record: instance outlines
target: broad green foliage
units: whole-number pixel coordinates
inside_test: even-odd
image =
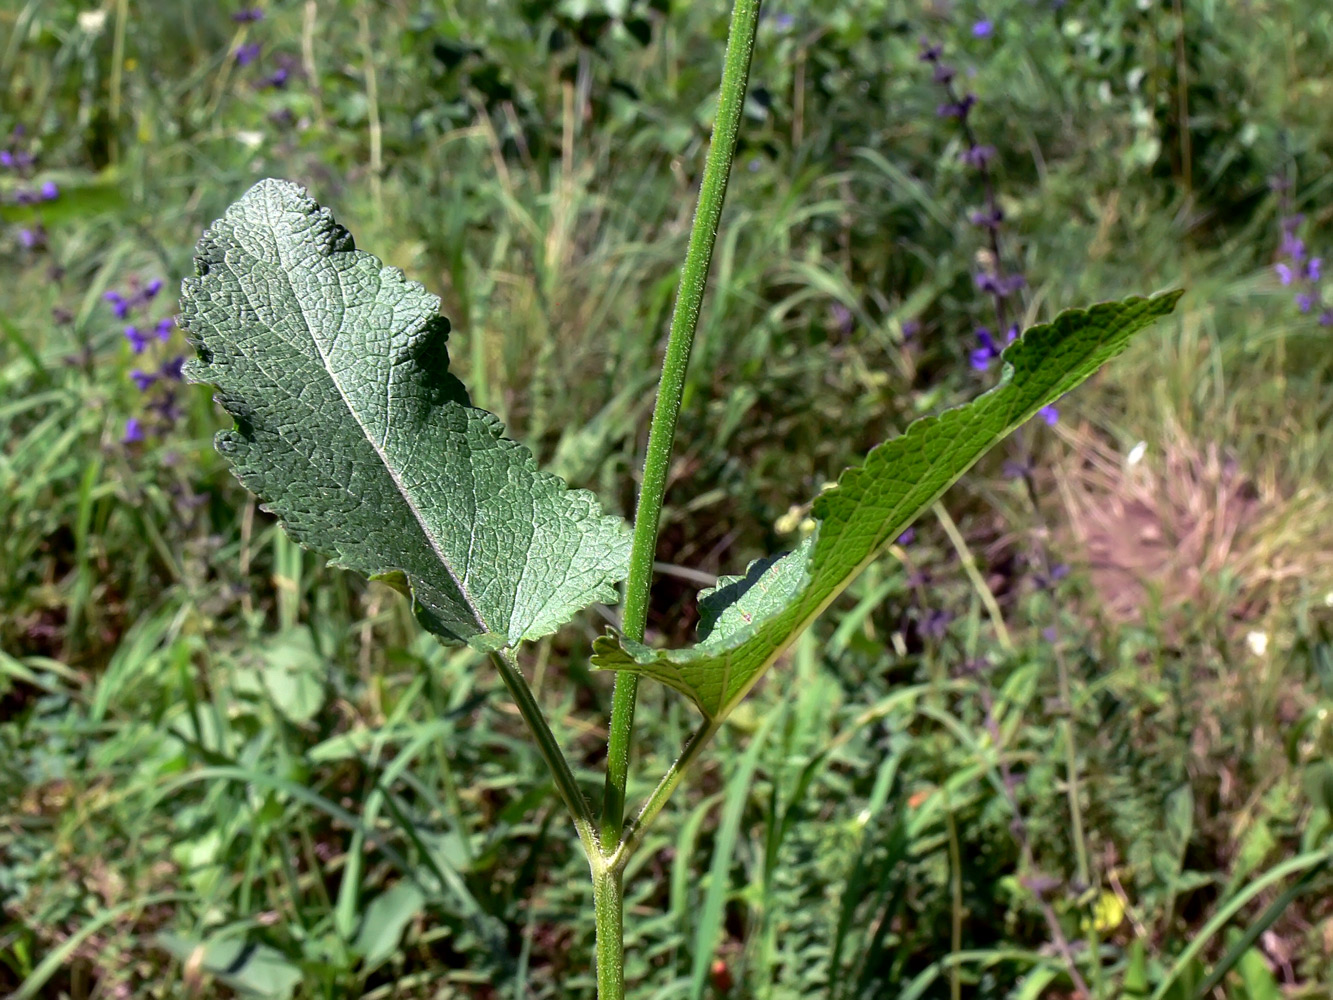
[[[422,624],[442,638],[495,648],[550,633],[588,603],[613,600],[627,564],[630,534],[622,519],[602,514],[594,497],[538,470],[529,451],[505,437],[497,417],[471,406],[465,388],[448,370],[448,321],[438,315],[439,299],[353,245],[352,236],[295,184],[268,179],[256,185],[204,234],[197,248],[197,276],[184,281],[181,315],[200,358],[186,369],[191,379],[217,385],[217,399],[236,420],[235,429],[218,434],[217,445],[241,480],[277,515],[293,538],[366,575],[406,576]]]
[[[837,486],[815,499],[816,534],[782,558],[756,561],[742,577],[723,578],[717,588],[700,595],[701,643],[687,650],[655,650],[620,636],[604,636],[596,642],[595,667],[631,671],[658,679],[691,697],[708,718],[724,718],[791,643],[869,563],[885,545],[941,496],[982,454],[1045,406],[1075,387],[1126,346],[1131,336],[1174,308],[1179,291],[1148,298],[1133,298],[1060,314],[1052,323],[1036,326],[1004,351],[1005,369],[1001,384],[969,403],[913,423],[904,434],[873,449],[863,466],[844,471]]]

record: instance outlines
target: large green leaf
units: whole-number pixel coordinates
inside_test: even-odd
[[[239,479],[262,499],[296,541],[331,555],[336,563],[372,576],[405,577],[422,623],[443,638],[491,648],[548,634],[592,601],[613,601],[628,563],[629,529],[620,518],[602,514],[593,496],[538,470],[529,451],[505,437],[497,417],[471,406],[463,385],[448,370],[448,321],[438,315],[439,299],[355,247],[351,235],[295,184],[267,179],[254,186],[205,233],[196,250],[197,275],[183,282],[182,321],[200,354],[186,374],[218,388],[217,400],[235,417],[235,428],[218,434],[217,447],[230,460]]]
[[[844,471],[837,485],[814,500],[815,533],[793,553],[752,563],[744,576],[723,578],[717,587],[700,595],[700,643],[689,649],[657,650],[614,634],[597,639],[593,664],[599,668],[631,671],[660,680],[691,697],[708,718],[724,718],[794,640],[876,556],[880,549],[930,506],[989,448],[1123,350],[1132,335],[1174,308],[1179,291],[1148,298],[1134,298],[1061,314],[1052,323],[1033,327],[1004,351],[1005,370],[999,385],[967,404],[915,422],[900,436],[873,448],[863,466]]]

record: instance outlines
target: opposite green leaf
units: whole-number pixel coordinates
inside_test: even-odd
[[[529,451],[505,437],[497,417],[471,406],[463,385],[448,371],[447,320],[438,315],[439,299],[353,245],[352,236],[295,184],[267,179],[254,187],[202,236],[196,252],[197,276],[183,282],[182,320],[200,356],[185,369],[191,380],[212,383],[237,426],[216,438],[239,479],[275,513],[295,540],[333,556],[336,563],[372,576],[406,577],[422,624],[445,639],[494,647],[546,635],[593,601],[613,602],[627,567],[630,538],[622,519],[602,514],[594,497],[538,470]]]
[[[1134,298],[1063,313],[1051,323],[1034,327],[1004,351],[1005,370],[999,385],[966,405],[914,422],[904,434],[873,449],[863,466],[845,471],[836,486],[814,500],[815,534],[792,553],[755,562],[743,577],[723,578],[715,589],[700,594],[701,640],[695,648],[658,651],[616,635],[598,638],[592,663],[599,668],[631,671],[658,679],[691,697],[708,718],[723,719],[790,644],[876,556],[881,548],[935,502],[986,451],[1042,408],[1066,393],[1123,350],[1131,336],[1173,309],[1180,291],[1148,298]]]

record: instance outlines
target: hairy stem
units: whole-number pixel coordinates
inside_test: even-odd
[[[590,859],[598,852],[593,816],[569,765],[530,688],[509,651],[503,650],[490,654],[521,715],[533,735],[542,756],[550,771],[558,791],[570,813],[582,844]]]
[[[689,358],[698,321],[725,196],[740,123],[760,5],[759,0],[736,0],[733,10],[712,140],[707,154],[696,209],[672,318],[650,430],[635,520],[633,541],[621,630],[630,639],[642,642],[645,630],[658,529]],[[624,826],[624,807],[637,689],[637,676],[623,671],[616,678],[610,722],[606,785],[601,826],[601,848],[608,854],[617,849]]]
[[[623,936],[623,870],[604,864],[600,859],[593,862],[594,905],[597,931],[595,952],[597,991],[597,1000],[623,1000],[625,994]]]
[[[644,640],[658,530],[689,359],[700,313],[735,150],[758,21],[760,0],[734,0],[717,110],[666,346],[641,479],[621,631],[632,640]],[[609,727],[606,780],[600,830],[600,850],[593,860],[596,927],[598,1000],[624,1000],[622,871],[633,845],[621,845],[638,677],[623,671],[616,677]],[[653,794],[659,811],[684,771],[679,760],[667,776],[672,782],[662,795]]]

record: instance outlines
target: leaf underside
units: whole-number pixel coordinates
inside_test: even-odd
[[[216,398],[236,421],[215,440],[242,483],[259,496],[297,542],[330,555],[334,563],[369,575],[407,580],[419,620],[442,639],[493,648],[548,634],[592,602],[614,602],[628,563],[630,536],[624,520],[602,513],[594,496],[540,471],[527,449],[505,437],[496,416],[471,406],[464,385],[448,371],[448,321],[438,314],[439,300],[370,254],[355,249],[351,235],[294,183],[266,179],[253,187],[204,234],[196,250],[196,274],[182,283],[182,322],[199,355],[185,370],[191,380],[216,385]]]
[[[814,500],[815,533],[792,552],[754,562],[743,576],[722,578],[716,588],[700,593],[700,643],[687,649],[657,650],[613,633],[596,640],[593,666],[650,676],[688,695],[711,720],[725,717],[792,642],[894,538],[927,509],[994,444],[1081,382],[1125,348],[1132,335],[1173,310],[1181,292],[1175,291],[1148,298],[1134,298],[1061,313],[1053,322],[1031,328],[1003,352],[1004,369],[1000,384],[967,404],[916,421],[901,435],[874,448],[862,466],[845,470],[837,485]]]

